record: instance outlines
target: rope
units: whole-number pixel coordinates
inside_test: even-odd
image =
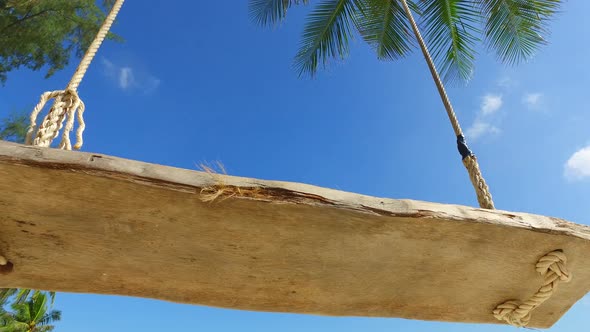
[[[536,271],[544,277],[544,281],[541,288],[530,298],[522,303],[514,300],[507,301],[499,305],[493,310],[493,314],[496,319],[505,321],[509,324],[518,327],[524,327],[530,322],[531,316],[531,312],[551,297],[557,286],[561,282],[569,282],[572,276],[567,270],[566,265],[567,259],[564,253],[560,249],[547,254],[540,259],[536,265]]]
[[[437,71],[433,60],[429,52],[425,42],[414,19],[406,0],[401,0],[406,14],[411,24],[413,30],[429,68],[446,111],[458,141],[458,147],[463,159],[463,163],[467,170],[473,186],[476,192],[479,204],[481,208],[490,209],[495,209],[491,194],[481,172],[475,156],[467,147],[461,127],[452,106],[441,79]],[[462,148],[467,148],[468,153],[464,155]]]
[[[125,0],[117,0],[110,11],[98,32],[95,38],[87,50],[65,90],[61,90],[43,93],[38,104],[31,113],[30,124],[25,143],[29,145],[35,145],[45,147],[49,147],[54,139],[58,136],[65,120],[67,120],[59,147],[61,149],[72,150],[69,134],[73,128],[76,114],[77,115],[79,126],[76,133],[76,140],[75,149],[80,149],[83,143],[82,134],[85,128],[85,124],[83,119],[84,105],[76,92],[88,68],[100,46],[106,37],[120,10]],[[54,99],[54,103],[38,129],[36,121],[38,115],[42,110],[49,99]]]

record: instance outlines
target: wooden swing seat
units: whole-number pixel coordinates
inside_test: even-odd
[[[551,327],[570,307],[590,290],[590,228],[551,217],[407,200],[378,198],[301,184],[216,175],[95,154],[43,148],[0,142],[0,252],[10,263],[2,268],[0,287],[133,296],[235,309],[342,316],[398,317],[412,319],[478,323],[501,323],[490,314],[498,304],[510,299],[527,298],[539,288],[542,279],[533,269],[538,258],[555,249],[561,249],[567,254],[569,270],[574,274],[571,282],[562,284],[550,299],[535,310],[529,327]],[[210,188],[218,188],[223,194],[210,202],[203,202],[203,193],[216,193]]]

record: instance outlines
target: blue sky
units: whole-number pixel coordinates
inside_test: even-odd
[[[84,150],[167,165],[195,169],[195,163],[220,160],[233,175],[301,182],[382,197],[403,198],[476,206],[476,199],[455,147],[455,138],[421,55],[417,53],[398,62],[379,62],[367,46],[356,40],[350,56],[344,63],[334,63],[314,80],[298,79],[291,67],[307,9],[294,9],[281,29],[263,30],[248,22],[246,1],[236,1],[232,7],[221,1],[191,2],[127,1],[113,30],[127,39],[123,44],[108,42],[102,47],[79,90],[86,105],[86,128]],[[449,94],[492,191],[497,208],[554,216],[590,225],[590,115],[588,101],[590,47],[585,37],[590,28],[588,1],[568,0],[553,25],[549,45],[532,61],[514,68],[498,64],[493,56],[481,49],[474,78],[466,87],[449,87]],[[123,297],[59,294],[56,307],[64,312],[59,332],[195,330],[200,331],[389,331],[395,330],[438,331],[511,331],[513,327],[442,323],[388,319],[338,318],[226,310]],[[0,89],[0,118],[14,110],[31,109],[44,91],[64,88],[75,68],[75,64],[46,81],[40,72],[20,71],[10,74],[6,86]],[[590,298],[586,297],[574,306],[550,331],[574,331],[588,325]]]

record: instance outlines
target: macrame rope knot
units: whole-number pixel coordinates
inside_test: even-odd
[[[514,300],[507,301],[499,305],[493,310],[493,314],[496,319],[505,321],[509,324],[518,327],[522,327],[527,326],[531,318],[531,312],[551,297],[560,282],[569,282],[571,279],[571,275],[568,271],[566,265],[567,259],[564,253],[560,249],[547,254],[540,259],[536,265],[536,270],[544,279],[542,286],[532,297],[522,303]]]
[[[58,135],[63,126],[64,120],[66,123],[59,146],[60,149],[71,150],[72,147],[69,135],[73,128],[76,116],[79,124],[76,133],[76,140],[75,149],[79,149],[83,143],[82,135],[85,128],[83,116],[85,106],[74,89],[68,89],[55,91],[46,92],[41,95],[39,102],[31,114],[30,120],[30,124],[26,139],[26,144],[44,147],[49,147],[51,143]],[[54,103],[37,130],[37,117],[50,99],[54,99]]]

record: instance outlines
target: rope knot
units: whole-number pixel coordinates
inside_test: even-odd
[[[30,144],[46,147],[50,147],[51,143],[59,134],[65,120],[67,120],[59,147],[60,149],[71,150],[72,148],[69,135],[73,128],[76,114],[78,119],[79,125],[76,134],[76,140],[75,149],[80,149],[83,143],[82,134],[85,128],[83,117],[85,106],[75,90],[69,89],[47,92],[42,94],[39,102],[32,112],[30,119],[30,125],[26,139],[26,144]],[[50,99],[54,99],[54,103],[38,129],[36,121],[39,114]]]
[[[568,271],[566,265],[567,259],[564,253],[560,250],[555,250],[540,258],[536,265],[536,270],[544,279],[543,284],[533,296],[522,303],[514,300],[507,301],[499,305],[493,310],[493,314],[496,319],[505,321],[509,324],[518,327],[526,326],[530,322],[531,316],[531,312],[551,297],[559,282],[569,282],[571,279],[571,275]]]
[[[567,269],[566,265],[567,261],[567,258],[563,252],[557,250],[549,253],[540,259],[536,266],[536,271],[544,277],[546,281],[551,280],[551,284],[558,280],[565,282],[569,282],[571,279],[571,275]]]
[[[531,317],[530,312],[524,312],[518,310],[521,305],[518,301],[511,300],[503,303],[499,305],[494,309],[493,314],[495,318],[499,320],[503,320],[509,323],[510,325],[518,327],[523,327],[527,325],[530,321]]]
[[[83,143],[82,135],[85,125],[83,120],[84,104],[80,99],[76,91],[80,84],[91,62],[108,33],[125,0],[116,0],[113,5],[109,13],[98,31],[96,36],[86,51],[66,89],[64,90],[43,93],[38,104],[31,114],[31,121],[25,142],[29,145],[33,145],[45,147],[49,147],[54,139],[58,136],[65,120],[67,120],[59,147],[60,149],[71,150],[72,146],[70,141],[69,134],[72,130],[74,125],[74,116],[77,116],[79,124],[76,134],[76,140],[75,149],[80,149]],[[39,128],[36,127],[36,118],[43,108],[49,99],[55,99],[52,107]]]

